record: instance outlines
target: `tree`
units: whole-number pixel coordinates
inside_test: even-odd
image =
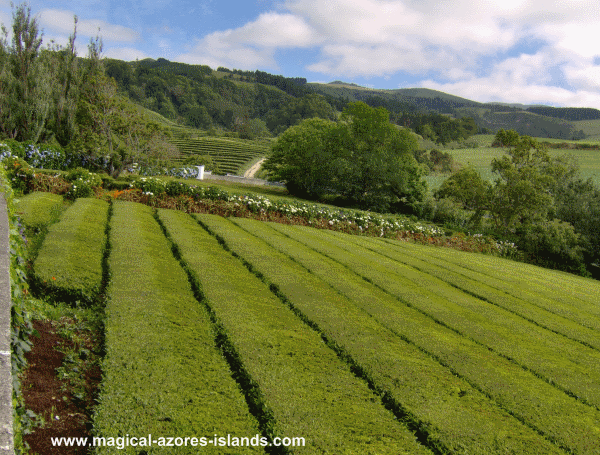
[[[484,213],[490,213],[496,234],[515,241],[521,250],[527,254],[529,261],[547,267],[551,267],[579,273],[586,273],[584,263],[584,247],[591,253],[586,256],[595,256],[598,238],[593,242],[594,235],[591,224],[581,219],[591,215],[597,218],[600,213],[600,193],[595,193],[577,177],[577,169],[574,163],[563,157],[551,158],[545,148],[536,140],[527,136],[520,136],[511,130],[499,132],[497,138],[500,143],[510,146],[505,155],[491,162],[492,170],[497,177],[492,185],[483,181],[477,172],[472,168],[463,169],[445,181],[436,195],[440,197],[449,197],[461,203],[464,208],[476,211],[471,222],[480,221]],[[580,208],[570,207],[574,204],[580,204]],[[578,223],[577,227],[570,222]],[[585,234],[591,235],[586,239]]]
[[[117,175],[124,166],[136,162],[146,166],[161,165],[175,157],[178,153],[176,147],[167,141],[167,135],[162,126],[145,118],[137,108],[124,97],[118,94],[115,80],[109,77],[105,73],[101,58],[102,44],[100,39],[92,40],[88,47],[88,56],[86,60],[85,74],[78,101],[76,119],[77,135],[70,145],[71,149],[88,156],[95,160],[101,158],[108,164],[110,174]]]
[[[402,210],[422,199],[426,191],[425,182],[421,179],[422,171],[412,153],[417,146],[417,141],[413,134],[389,123],[389,112],[383,108],[374,109],[361,102],[349,104],[338,122],[319,119],[308,119],[285,131],[274,144],[273,153],[264,166],[271,172],[271,180],[284,180],[290,193],[312,198],[317,198],[326,194],[343,197],[354,206],[377,211],[395,211]]]
[[[444,181],[435,194],[437,199],[449,198],[459,203],[466,209],[474,212],[469,221],[470,224],[477,225],[480,223],[484,213],[489,207],[489,202],[492,195],[492,185],[487,181],[483,180],[477,171],[472,165],[459,170]]]
[[[266,160],[264,167],[270,174],[270,181],[285,181],[288,190],[291,194],[312,199],[317,199],[327,193],[335,193],[339,185],[339,175],[344,166],[341,160],[342,153],[339,142],[336,138],[339,134],[339,125],[331,121],[315,118],[306,120],[299,124],[288,129],[280,135],[272,148],[272,155]]]
[[[389,123],[389,111],[382,107],[375,109],[361,102],[349,104],[342,113],[340,123],[345,126],[344,147],[346,154],[346,173],[342,181],[341,194],[347,197],[356,205],[362,208],[382,211],[399,210],[422,199],[426,191],[426,183],[421,179],[423,172],[414,158],[413,152],[419,146],[416,138],[408,130],[399,128]]]
[[[36,142],[42,133],[50,110],[51,91],[48,70],[44,60],[39,58],[42,40],[37,19],[31,16],[31,8],[26,4],[22,4],[13,11],[12,38],[12,46],[8,47],[7,43],[8,31],[2,26],[3,38],[0,45],[1,49],[0,54],[3,61],[0,71],[0,127],[3,133],[10,138],[22,141],[31,141]]]
[[[499,176],[495,181],[493,194],[489,202],[489,209],[497,228],[505,233],[514,232],[517,225],[528,224],[546,220],[552,208],[554,201],[551,191],[552,187],[555,182],[552,171],[557,172],[554,165],[546,150],[537,140],[524,136],[510,142],[514,145],[501,158],[492,160],[492,172]]]

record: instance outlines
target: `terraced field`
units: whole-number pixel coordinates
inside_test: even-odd
[[[268,141],[255,141],[231,138],[203,136],[190,137],[190,130],[185,128],[172,128],[173,134],[171,142],[177,146],[182,155],[181,161],[190,155],[209,155],[222,172],[236,175],[241,174],[248,168],[252,161],[258,158],[266,156],[270,153],[270,147]]]
[[[305,438],[299,446],[245,445],[201,448],[208,453],[377,454],[600,454],[600,282],[497,258],[396,241],[348,235],[302,227],[205,215],[193,215],[116,201],[108,212],[108,238],[104,276],[108,276],[104,381],[94,422],[97,436],[161,434],[177,437],[259,436],[270,442],[278,438]],[[197,453],[198,448],[127,447],[121,450],[102,448],[96,453]],[[88,215],[67,209],[60,223],[76,225]]]

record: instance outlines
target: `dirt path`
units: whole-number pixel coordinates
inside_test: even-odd
[[[260,168],[262,164],[266,159],[267,158],[262,158],[262,159],[245,172],[244,177],[247,178],[253,178]]]

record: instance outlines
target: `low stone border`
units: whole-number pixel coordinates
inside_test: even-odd
[[[10,264],[9,233],[9,226],[6,201],[3,194],[0,194],[0,454],[14,454],[12,387],[11,349],[11,311]]]

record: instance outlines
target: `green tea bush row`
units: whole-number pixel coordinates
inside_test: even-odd
[[[393,296],[383,291],[349,270],[343,265],[319,253],[286,235],[298,229],[269,223],[260,223],[243,219],[230,220],[249,233],[259,238],[286,255],[346,297],[381,324],[435,359],[456,375],[463,378],[510,413],[548,439],[574,453],[594,453],[594,448],[600,445],[600,434],[593,429],[600,420],[600,412],[568,396],[507,359],[492,352],[484,346],[458,334],[412,308],[402,304]],[[347,253],[356,261],[360,261],[360,256]]]
[[[454,330],[511,359],[562,390],[596,407],[600,406],[600,352],[544,329],[500,308],[467,294],[436,278],[358,246],[348,238],[341,239],[339,234],[299,227],[300,231],[293,237],[314,249],[340,262],[386,291]],[[356,254],[360,257],[361,261],[356,261]]]
[[[87,198],[80,198],[65,211],[59,222],[50,227],[34,264],[34,283],[38,292],[43,293],[56,300],[84,304],[92,304],[96,299],[102,283],[102,264],[106,241],[106,229],[108,217],[109,204],[102,200]]]
[[[584,325],[569,319],[562,314],[569,309],[557,302],[547,301],[547,305],[552,307],[552,311],[548,311],[522,298],[510,295],[489,285],[484,281],[477,281],[448,268],[442,267],[431,261],[427,261],[392,247],[387,243],[378,242],[377,239],[363,238],[348,239],[363,247],[432,276],[438,278],[454,287],[520,316],[540,326],[593,347],[600,350],[600,318],[595,318],[588,314]]]
[[[476,452],[484,447],[491,452],[492,447],[499,453],[537,453],[541,448],[548,453],[561,453],[535,432],[501,409],[484,395],[419,349],[378,322],[348,298],[311,272],[314,267],[319,267],[319,255],[291,242],[285,242],[282,253],[253,235],[263,227],[253,220],[234,219],[234,223],[253,232],[245,232],[228,221],[204,215],[196,215],[212,232],[221,237],[227,246],[281,293],[290,304],[322,331],[324,335],[350,359],[354,368],[360,369],[380,393],[395,401],[407,415],[401,418],[410,421],[415,428],[421,430],[432,445],[443,453]],[[305,259],[315,259],[308,269],[298,264],[303,252],[308,254]],[[336,279],[345,282],[349,271],[334,275]]]
[[[103,385],[94,419],[94,435],[107,438],[126,435],[141,437],[150,434],[154,437],[207,437],[220,436],[253,437],[259,432],[257,422],[250,414],[246,403],[221,353],[215,345],[215,335],[208,313],[195,299],[186,274],[172,254],[171,247],[153,216],[152,208],[129,202],[115,201],[110,230],[111,253],[108,262],[111,279],[107,292],[105,336],[106,354],[103,366]],[[207,453],[224,453],[249,454],[264,453],[262,447],[217,447],[212,449],[188,446],[170,449],[159,447],[129,447],[119,451],[117,447],[97,449],[100,454],[161,454],[165,453],[196,454],[200,450]]]
[[[63,202],[63,198],[59,195],[42,192],[33,192],[19,198],[16,208],[21,220],[26,227],[37,230],[48,225],[52,222],[59,216]]]
[[[596,282],[587,278],[579,277],[558,271],[552,271],[531,265],[494,258],[485,259],[480,256],[462,252],[456,253],[441,249],[433,249],[429,248],[424,250],[415,250],[450,264],[454,267],[458,266],[471,273],[495,279],[499,277],[498,270],[502,270],[501,279],[512,289],[526,289],[528,293],[533,291],[537,295],[542,295],[553,300],[566,303],[574,307],[600,316],[600,309],[597,304],[598,300],[598,286]],[[409,245],[400,245],[409,249]]]
[[[271,433],[277,436],[300,435],[306,439],[306,447],[290,452],[308,454],[395,454],[400,453],[423,454],[431,452],[417,442],[415,437],[385,409],[363,381],[356,378],[331,350],[326,347],[318,333],[308,327],[270,291],[266,285],[251,273],[188,215],[175,211],[159,210],[158,214],[193,277],[236,353],[236,357],[261,395],[264,403],[272,417]]]

